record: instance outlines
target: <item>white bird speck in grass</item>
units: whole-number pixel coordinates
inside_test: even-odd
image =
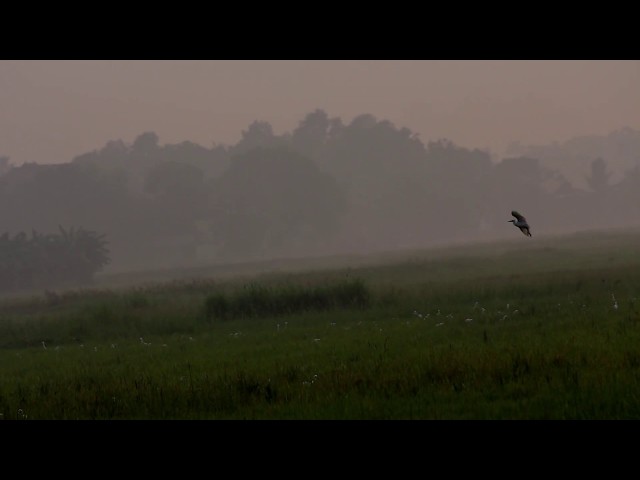
[[[116,345],[115,344],[111,344],[111,348],[114,349],[116,348]]]
[[[502,320],[504,320],[508,318],[508,315],[505,314],[502,318]]]
[[[42,345],[45,350],[47,349],[46,345],[44,341],[42,341]]]
[[[508,302],[506,305],[506,309],[508,310],[510,306],[510,305]]]
[[[312,385],[317,380],[318,376],[316,373],[310,381],[302,381],[303,385]]]
[[[616,299],[613,293],[611,294],[613,302],[612,308],[613,307],[616,311],[618,308],[618,304]]]
[[[467,318],[466,317],[465,322],[470,322],[474,320],[471,318]]]
[[[434,326],[439,327],[445,324],[443,323],[439,323]]]
[[[486,310],[486,309],[482,307],[481,310],[483,314]]]
[[[332,326],[336,326],[336,322],[331,322],[330,325]]]
[[[319,342],[320,340],[320,338],[316,338],[312,340],[315,342]]]

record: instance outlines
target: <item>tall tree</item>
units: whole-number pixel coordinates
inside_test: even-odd
[[[202,217],[205,211],[205,188],[204,175],[201,169],[192,165],[175,160],[156,163],[148,172],[145,184],[145,191],[153,198],[153,217],[157,226],[154,230],[160,233],[166,234],[191,233],[195,227],[195,221]]]
[[[10,170],[11,166],[9,162],[9,157],[7,156],[0,156],[0,176],[4,175],[6,173]]]
[[[241,139],[231,150],[232,155],[240,155],[256,148],[269,148],[278,146],[282,146],[285,144],[285,140],[275,135],[272,127],[270,123],[256,120],[250,124],[247,130],[243,130]]]
[[[218,179],[212,183],[212,199],[215,215],[212,222],[213,233],[219,239],[222,254],[232,256],[255,256],[275,254],[284,254],[288,251],[311,251],[336,229],[345,205],[343,193],[331,176],[320,171],[313,161],[298,153],[282,147],[270,148],[258,148],[233,158],[229,169]]]
[[[322,150],[325,145],[330,127],[330,121],[326,111],[317,108],[314,112],[308,114],[300,123],[296,129],[292,132],[292,146],[298,151],[314,159],[319,158],[322,154]]]
[[[586,178],[589,187],[596,193],[603,193],[608,187],[609,180],[611,173],[607,171],[606,162],[601,157],[597,157],[590,165],[590,174]]]

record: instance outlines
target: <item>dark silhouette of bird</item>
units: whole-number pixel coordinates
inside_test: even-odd
[[[516,211],[515,210],[510,213],[517,219],[515,220],[509,220],[509,222],[512,222],[515,226],[519,228],[523,234],[530,237],[532,236],[530,232],[530,227],[525,217]]]

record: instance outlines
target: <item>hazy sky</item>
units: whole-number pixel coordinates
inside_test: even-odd
[[[155,131],[163,144],[190,141],[206,146],[235,143],[253,120],[269,121],[278,135],[295,128],[307,113],[319,108],[347,123],[356,115],[367,113],[418,133],[424,142],[446,137],[461,146],[487,148],[499,156],[511,140],[533,145],[561,141],[577,135],[605,134],[625,126],[640,129],[640,61],[480,61],[354,61],[348,60],[172,61],[136,61],[31,60],[25,61],[0,61],[0,155],[9,156],[13,164],[67,162],[79,154],[101,148],[107,141],[120,139],[130,144],[142,132]]]

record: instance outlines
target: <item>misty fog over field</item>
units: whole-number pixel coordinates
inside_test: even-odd
[[[536,238],[578,231],[615,228],[640,228],[640,61],[0,61],[0,291],[90,281],[95,273],[198,266],[298,257],[371,253],[469,242],[514,239],[534,243]],[[526,215],[531,227],[531,239],[509,224],[512,209]]]

